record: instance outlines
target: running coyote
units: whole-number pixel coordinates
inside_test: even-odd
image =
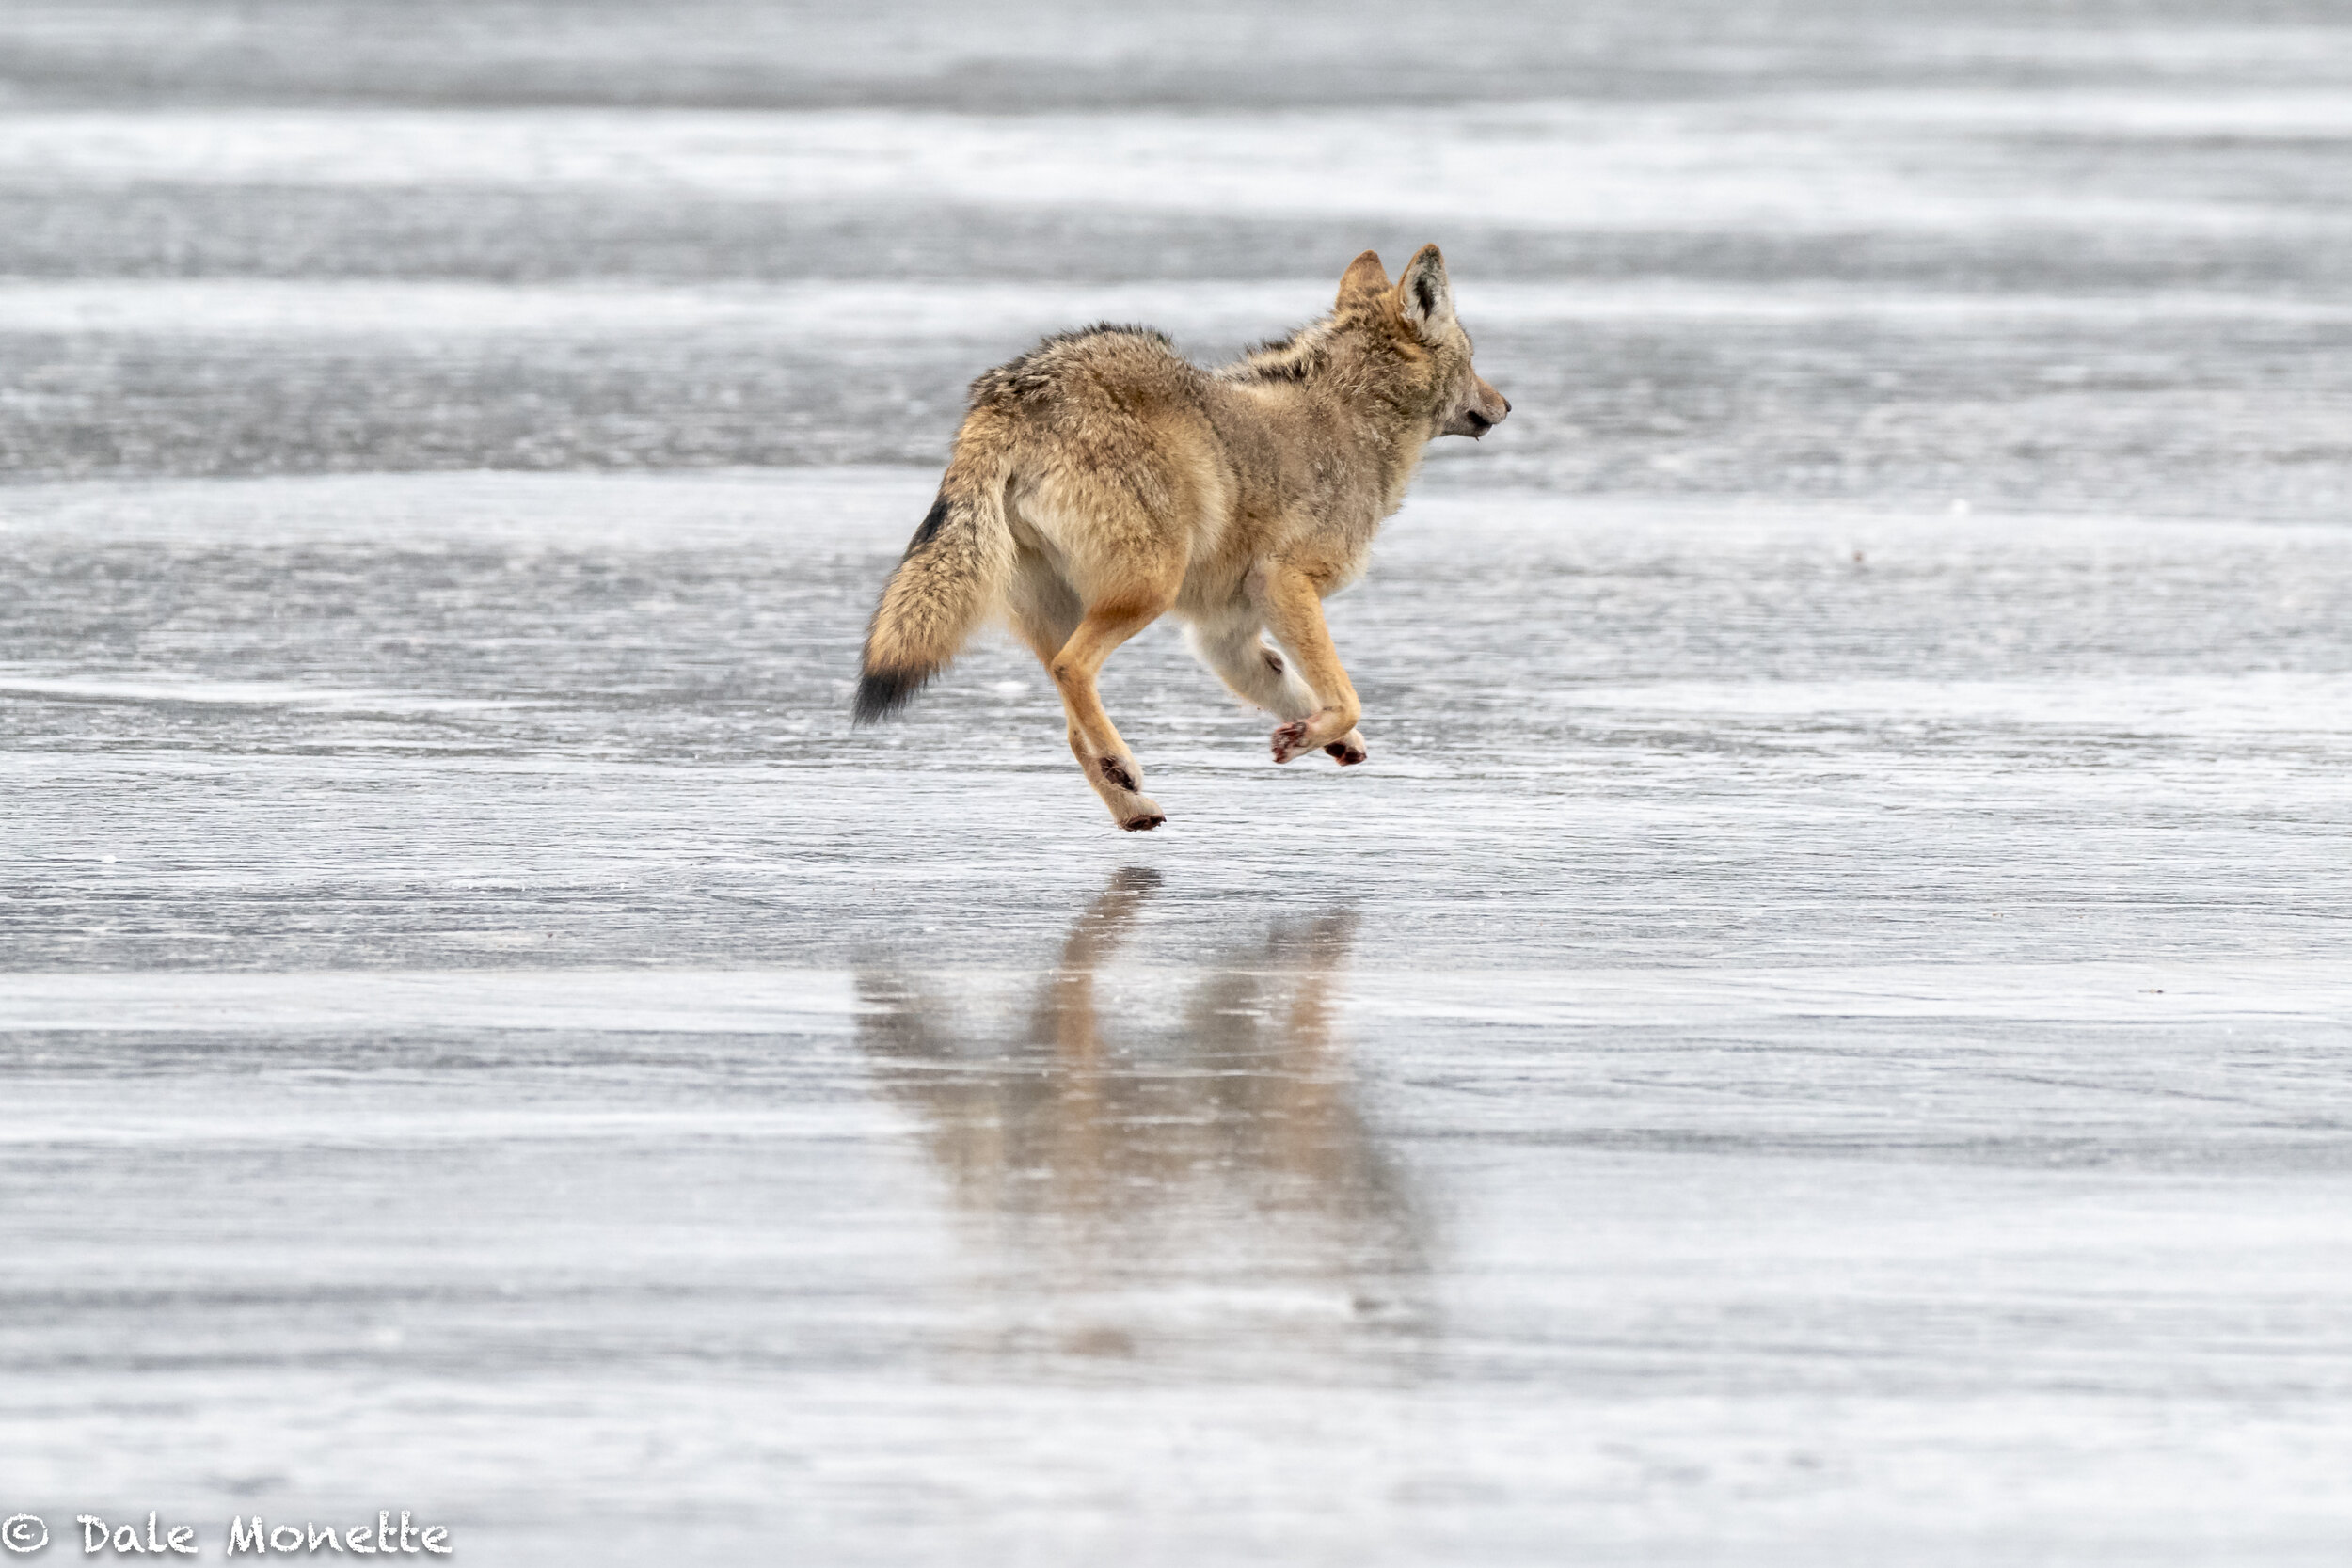
[[[1271,737],[1278,764],[1321,748],[1344,767],[1365,761],[1359,702],[1325,626],[1320,601],[1359,576],[1378,524],[1398,507],[1429,442],[1440,434],[1482,436],[1509,413],[1510,403],[1475,372],[1438,246],[1418,251],[1392,287],[1376,254],[1366,250],[1345,270],[1330,314],[1213,372],[1181,358],[1158,331],[1106,325],[1061,335],[977,379],[936,499],[886,585],[868,629],[854,713],[861,723],[892,714],[953,657],[981,621],[1001,613],[1051,673],[1066,709],[1070,745],[1090,784],[1122,829],[1149,831],[1166,820],[1097,694],[1096,674],[1112,650],[1169,610],[1186,622],[1195,651],[1239,696],[1281,720]]]

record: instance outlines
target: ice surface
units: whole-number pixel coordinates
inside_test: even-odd
[[[314,110],[20,111],[0,119],[0,180],[85,188],[159,183],[360,186],[601,186],[802,203],[842,201],[1134,208],[1566,229],[1756,227],[1834,233],[1858,228],[2260,226],[2280,221],[2269,208],[2195,189],[2122,191],[2070,167],[1962,162],[1965,133],[2294,141],[2352,136],[2352,110],[2340,92],[2265,93],[2183,105],[2176,96],[2064,93],[2042,89],[2010,93],[1772,96],[1700,103],[1527,103],[1490,107],[1255,113],[982,116],[899,111],[714,112]],[[2343,235],[2344,214],[2326,208],[2290,214],[2319,233]]]
[[[759,287],[267,280],[262,279],[0,281],[0,331],[178,338],[283,336],[406,340],[757,333],[787,345],[920,342],[1041,335],[1072,321],[1140,321],[1206,341],[1274,336],[1329,309],[1331,283],[1320,278],[1088,286],[1026,283],[838,282]],[[1465,316],[1487,331],[1567,323],[1869,323],[1967,333],[2018,322],[2122,328],[2162,323],[2249,324],[2314,327],[2352,325],[2352,303],[2189,290],[2102,296],[1614,282],[1541,286],[1503,281],[1466,285],[1457,293]]]
[[[14,1310],[7,1469],[36,1502],[288,1514],[423,1505],[489,1560],[1092,1560],[1553,1561],[1559,1542],[1644,1561],[2000,1560],[2323,1561],[2345,1531],[2346,1045],[2351,1043],[2352,532],[2297,525],[1613,501],[1425,484],[1334,622],[1369,703],[1370,767],[1275,769],[1253,721],[1157,632],[1113,661],[1109,694],[1173,820],[1147,840],[1115,835],[1065,760],[1046,683],[1001,644],[977,649],[898,728],[851,733],[842,720],[861,618],[931,478],[870,471],[657,476],[427,475],[30,486],[0,496],[15,592],[7,696],[15,847],[2,902]]]
[[[1784,1564],[2340,1564],[2352,1539],[2352,34],[2338,8],[1872,5],[1501,7],[1470,21],[1414,7],[661,7],[92,0],[0,11],[0,1510],[223,1521],[424,1513],[476,1563]],[[1204,357],[1295,325],[1355,250],[1440,240],[1509,424],[1441,451],[1331,624],[1366,703],[1369,766],[1271,765],[1264,734],[1159,626],[1113,658],[1104,690],[1171,822],[1118,835],[1069,763],[1050,681],[992,636],[889,728],[847,726],[856,650],[877,585],[927,506],[965,380],[1039,332],[1100,317],[1154,321]]]

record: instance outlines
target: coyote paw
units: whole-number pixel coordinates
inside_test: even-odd
[[[1120,822],[1120,829],[1129,832],[1148,832],[1165,824],[1166,816],[1154,810]]]
[[[1339,766],[1343,768],[1361,764],[1367,760],[1368,752],[1359,736],[1352,731],[1349,736],[1325,746],[1323,750],[1336,760]]]
[[[1317,749],[1328,750],[1345,765],[1365,759],[1361,737],[1353,728],[1333,738],[1332,723],[1339,711],[1326,708],[1308,717],[1284,723],[1272,732],[1271,742],[1274,760],[1280,765]],[[1350,749],[1356,753],[1351,759],[1342,755],[1342,748]]]

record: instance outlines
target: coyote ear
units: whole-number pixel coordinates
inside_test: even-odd
[[[1338,305],[1343,307],[1375,297],[1388,290],[1391,285],[1376,251],[1368,249],[1357,257],[1343,275],[1338,294]]]
[[[1425,245],[1417,253],[1401,275],[1397,287],[1398,307],[1404,319],[1418,327],[1426,324],[1442,324],[1454,319],[1454,308],[1441,253],[1436,245]]]

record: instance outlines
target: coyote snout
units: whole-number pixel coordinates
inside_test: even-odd
[[[1066,709],[1069,743],[1088,780],[1121,828],[1144,832],[1166,819],[1142,788],[1143,771],[1102,706],[1095,679],[1110,653],[1168,611],[1187,621],[1195,651],[1244,702],[1272,713],[1277,764],[1323,751],[1343,768],[1366,761],[1359,704],[1323,621],[1322,599],[1359,577],[1379,522],[1397,509],[1429,442],[1441,435],[1482,436],[1510,413],[1510,403],[1475,372],[1439,250],[1427,245],[1391,284],[1376,254],[1364,251],[1345,271],[1327,316],[1214,372],[1184,361],[1157,331],[1107,325],[1050,338],[1029,353],[977,378],[937,499],[885,588],[868,632],[854,712],[861,722],[888,716],[946,664],[981,619],[1001,613],[1050,673]]]
[[[1439,433],[1443,435],[1481,437],[1505,418],[1512,408],[1509,401],[1480,376],[1472,372],[1467,397],[1449,416]]]

